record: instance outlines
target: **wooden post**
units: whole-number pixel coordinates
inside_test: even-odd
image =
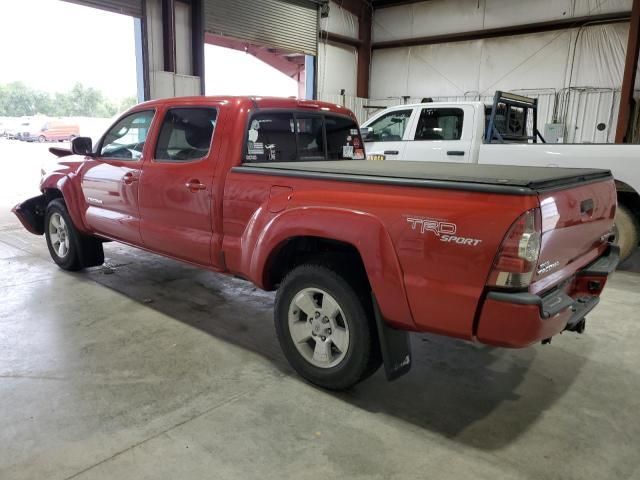
[[[627,47],[624,73],[622,87],[616,134],[616,143],[625,143],[629,125],[631,109],[633,102],[633,96],[636,79],[636,73],[638,65],[638,57],[640,50],[640,0],[633,0],[631,17]]]

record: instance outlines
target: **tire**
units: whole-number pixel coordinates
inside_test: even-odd
[[[44,135],[40,135],[38,138],[38,140],[41,144],[42,143],[46,142],[47,139],[46,138]]]
[[[615,220],[615,234],[616,238],[615,242],[620,246],[620,259],[623,261],[630,257],[640,244],[640,227],[635,216],[629,208],[619,203],[617,210]]]
[[[104,255],[102,244],[98,239],[81,234],[75,227],[62,199],[55,199],[48,204],[45,217],[45,236],[50,255],[54,261],[60,268],[70,271],[77,271],[90,266],[101,265],[104,261]]]
[[[304,264],[293,269],[282,281],[276,297],[274,317],[277,336],[285,356],[292,367],[304,378],[315,385],[332,390],[343,390],[351,387],[374,373],[380,367],[381,359],[375,326],[371,319],[371,307],[365,300],[366,296],[360,292],[335,269],[321,264]]]

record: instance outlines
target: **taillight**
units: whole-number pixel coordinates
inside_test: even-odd
[[[541,221],[540,210],[536,208],[526,212],[512,225],[505,238],[494,261],[493,268],[489,277],[488,286],[507,288],[523,288],[529,286],[537,266],[540,251],[541,239]]]

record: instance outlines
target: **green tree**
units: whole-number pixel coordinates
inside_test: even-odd
[[[0,106],[2,110],[0,114],[4,116],[15,116],[32,115],[38,112],[36,107],[34,91],[21,82],[13,82],[3,87],[0,91],[1,96],[0,101]]]
[[[91,87],[87,87],[77,82],[69,92],[52,94],[35,90],[21,82],[15,82],[5,85],[0,85],[0,116],[25,116],[39,114],[51,116],[73,116],[110,117],[136,104],[135,96],[116,101],[106,98],[101,91]]]

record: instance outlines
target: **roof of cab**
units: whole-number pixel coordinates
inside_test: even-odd
[[[314,100],[306,100],[289,97],[247,96],[188,96],[151,100],[137,105],[132,109],[137,109],[146,107],[165,106],[172,106],[170,107],[182,106],[232,104],[238,108],[242,107],[264,109],[275,108],[298,109],[322,111],[352,116],[355,120],[355,115],[346,107],[336,104]]]

